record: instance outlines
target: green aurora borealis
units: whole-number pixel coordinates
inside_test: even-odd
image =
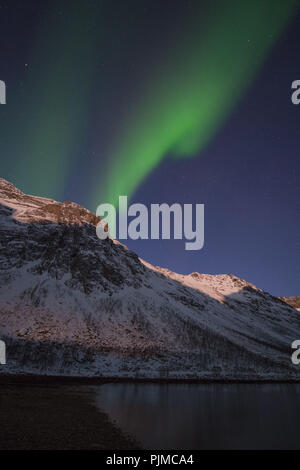
[[[238,100],[255,77],[268,52],[284,28],[296,4],[294,0],[279,2],[255,0],[238,1],[231,0],[220,4],[219,10],[207,9],[204,18],[200,15],[192,20],[174,48],[161,62],[160,68],[154,71],[141,98],[130,114],[120,134],[115,137],[115,143],[110,150],[110,165],[106,180],[105,191],[96,189],[94,205],[104,199],[115,204],[119,195],[131,196],[141,182],[160,162],[165,156],[188,157],[198,155],[209,142],[233,109]]]
[[[23,123],[20,137],[25,153],[22,159],[17,161],[14,173],[18,179],[28,181],[28,191],[38,195],[62,198],[63,189],[72,161],[78,138],[85,130],[92,88],[94,67],[93,63],[97,48],[96,35],[90,33],[90,14],[83,5],[78,4],[76,8],[70,8],[67,21],[57,21],[56,15],[48,10],[41,20],[38,35],[39,39],[35,46],[29,66],[33,71],[30,81],[25,82],[26,95],[22,100],[22,105],[29,113],[29,119]],[[18,102],[14,107],[20,106]],[[96,22],[96,17],[91,20]]]
[[[37,22],[31,25],[32,41],[24,46],[20,42],[18,47],[24,47],[25,64],[20,62],[7,86],[7,105],[0,110],[3,115],[1,148],[4,155],[13,156],[6,159],[3,173],[25,192],[63,200],[66,186],[74,183],[71,176],[74,167],[80,175],[80,166],[85,179],[82,191],[86,193],[85,202],[94,212],[98,204],[105,202],[117,203],[119,195],[126,195],[130,198],[138,187],[165,157],[197,157],[230,115],[235,105],[258,73],[271,47],[280,35],[297,5],[297,0],[274,1],[261,0],[194,2],[192,13],[182,18],[174,41],[161,45],[161,49],[154,48],[150,60],[146,53],[140,69],[146,68],[145,74],[129,77],[137,80],[131,86],[130,95],[127,90],[129,80],[122,68],[125,61],[122,39],[128,50],[127,39],[132,28],[139,25],[139,14],[121,2],[115,19],[105,2],[66,2],[63,15],[59,14],[60,2],[56,0],[48,4],[39,4],[40,11]],[[84,171],[87,142],[101,140],[104,133],[105,109],[99,122],[94,109],[110,108],[107,97],[122,81],[123,114],[115,106],[110,117],[111,131],[105,148],[95,146],[95,159],[92,163],[90,173]],[[104,57],[110,63],[107,68],[99,68]],[[143,40],[143,24],[140,36]]]

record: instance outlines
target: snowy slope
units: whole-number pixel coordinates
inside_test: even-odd
[[[300,378],[300,368],[291,364],[291,343],[300,337],[300,313],[285,302],[230,274],[218,275],[197,274],[181,275],[149,264],[118,242],[110,240],[100,241],[96,236],[95,225],[100,219],[75,203],[59,203],[54,200],[25,195],[5,180],[0,179],[0,338],[6,340],[8,347],[7,365],[0,368],[1,373],[32,373],[94,376],[241,379],[273,378],[280,379]]]
[[[300,311],[300,296],[293,296],[291,297],[280,297],[281,301],[282,300],[299,311]]]

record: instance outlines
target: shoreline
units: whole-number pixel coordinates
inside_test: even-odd
[[[300,383],[300,377],[296,379],[290,379],[284,380],[267,378],[245,379],[231,379],[221,378],[217,379],[209,378],[143,378],[117,377],[96,377],[48,375],[26,374],[22,375],[16,374],[0,374],[0,384],[17,384],[40,385],[46,384],[69,385],[99,385],[109,383],[145,383],[168,384],[295,384]]]
[[[1,425],[0,444],[0,450],[140,450],[141,446],[134,438],[128,435],[111,422],[107,414],[103,412],[94,404],[92,390],[88,387],[82,387],[64,384],[53,384],[5,383],[1,382],[0,387],[0,421]]]

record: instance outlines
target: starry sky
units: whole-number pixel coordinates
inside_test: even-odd
[[[0,143],[1,175],[27,193],[77,202],[95,212],[98,204],[117,201],[119,195],[127,195],[132,203],[201,203],[205,204],[205,245],[201,251],[184,251],[184,240],[128,240],[125,244],[149,262],[180,272],[233,273],[276,295],[300,295],[299,188],[299,169],[300,107],[291,103],[291,83],[300,77],[300,2],[295,0],[159,0],[63,0],[41,1],[0,0],[0,77],[7,85],[7,104],[0,106]]]

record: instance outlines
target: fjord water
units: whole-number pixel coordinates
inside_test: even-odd
[[[130,434],[140,441],[143,448],[154,449],[300,449],[299,429],[300,421],[300,384],[169,384],[115,383],[102,385],[96,391],[96,402],[98,407],[125,432]]]

